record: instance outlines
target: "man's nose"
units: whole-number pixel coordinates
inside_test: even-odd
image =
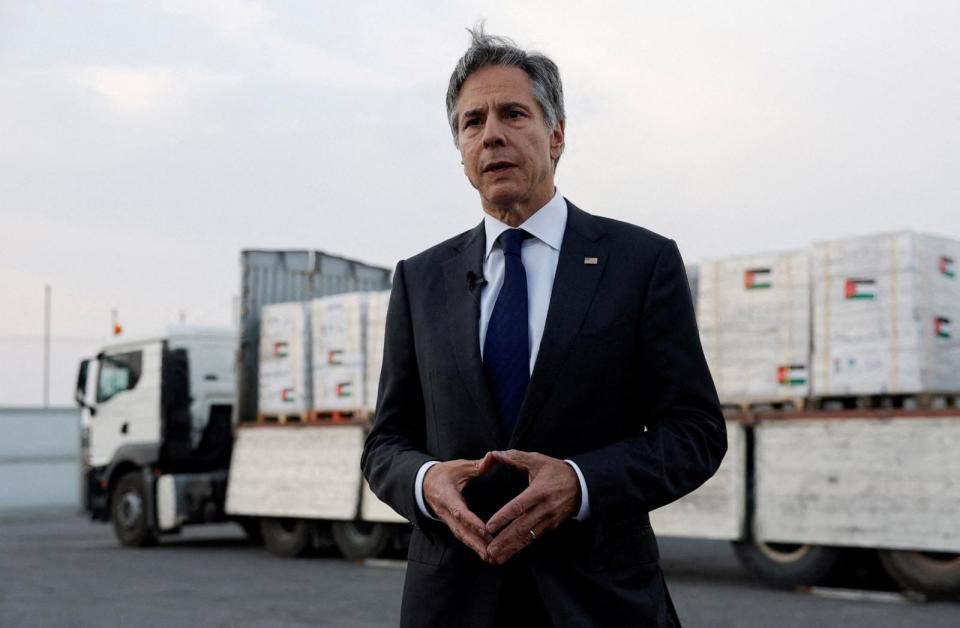
[[[492,147],[505,145],[505,128],[501,121],[494,116],[490,116],[484,123],[482,139],[484,148],[488,148]]]

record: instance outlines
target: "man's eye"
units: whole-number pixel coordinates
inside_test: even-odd
[[[519,110],[512,110],[508,112],[508,117],[513,118],[517,118],[522,117],[523,113]]]
[[[475,126],[480,123],[479,122],[479,118],[469,118],[464,122],[464,126],[466,127]]]

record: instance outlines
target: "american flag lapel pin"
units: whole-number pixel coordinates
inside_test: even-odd
[[[584,260],[584,264],[587,265],[597,265],[598,263],[598,258],[596,257],[585,257]]]

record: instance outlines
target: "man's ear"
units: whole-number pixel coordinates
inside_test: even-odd
[[[565,140],[565,120],[559,120],[552,131],[550,138],[550,153],[552,161],[556,163],[563,151]]]

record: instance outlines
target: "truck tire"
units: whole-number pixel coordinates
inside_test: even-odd
[[[804,544],[771,543],[752,540],[733,543],[735,553],[739,561],[762,582],[776,588],[791,589],[800,586],[812,586],[821,584],[840,568],[842,561],[842,551],[837,548]]]
[[[361,521],[337,521],[332,523],[332,534],[335,545],[346,559],[355,560],[380,556],[388,547],[391,540],[391,526],[383,523],[376,523]]]
[[[287,518],[262,518],[261,523],[261,532],[265,546],[273,554],[286,557],[300,557],[306,555],[311,548],[313,533],[314,523],[310,520]]]
[[[960,599],[960,554],[935,552],[888,550],[880,550],[879,556],[885,570],[896,583],[908,590],[915,591],[934,597],[944,597]]]
[[[144,488],[142,472],[132,470],[121,477],[113,491],[110,504],[111,520],[116,537],[124,547],[142,547],[152,545],[157,542],[157,537],[150,527],[146,518],[146,492]]]

